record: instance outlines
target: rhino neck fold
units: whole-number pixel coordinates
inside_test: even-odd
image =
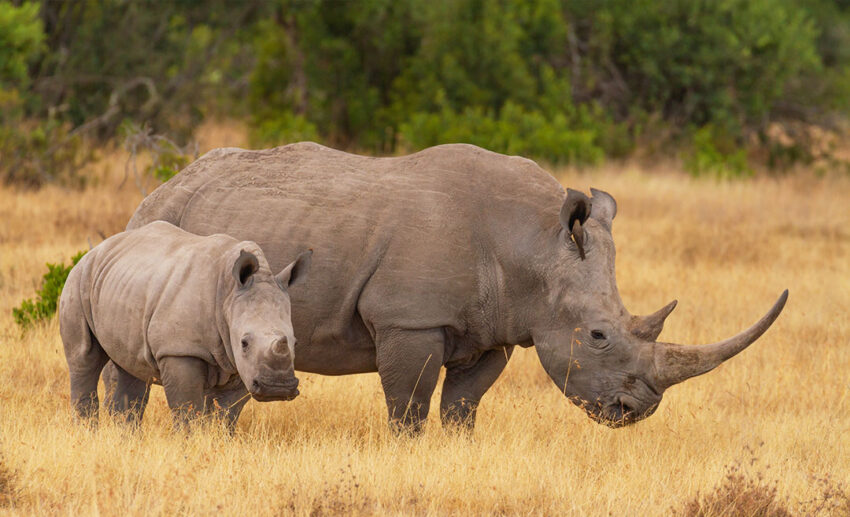
[[[545,308],[546,273],[543,264],[547,260],[546,255],[550,253],[547,240],[528,237],[520,239],[521,245],[517,246],[508,253],[497,254],[490,251],[484,254],[479,270],[478,308],[485,321],[481,321],[477,326],[486,329],[482,336],[482,341],[504,346],[517,345],[528,347],[533,345],[531,331],[532,326],[540,315],[550,313]]]
[[[235,360],[233,353],[230,335],[231,322],[229,316],[232,312],[231,308],[233,301],[233,290],[229,287],[231,274],[226,267],[219,268],[222,272],[219,276],[216,288],[215,319],[215,324],[219,335],[221,348],[215,350],[214,356],[220,367],[226,371],[233,373],[237,372]]]

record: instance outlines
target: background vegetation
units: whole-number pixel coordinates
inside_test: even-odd
[[[186,146],[204,117],[228,117],[249,121],[254,146],[270,146],[303,139],[319,140],[337,147],[379,154],[406,152],[442,142],[463,141],[554,163],[597,164],[608,158],[678,156],[692,173],[736,176],[749,174],[754,166],[782,169],[801,161],[827,169],[843,166],[835,149],[850,109],[850,3],[845,0],[673,0],[665,3],[648,0],[177,0],[78,0],[73,2],[0,0],[0,174],[6,182],[35,185],[57,180],[74,185],[87,181],[83,168],[93,159],[92,144],[121,143],[143,130]]]
[[[678,297],[680,303],[665,325],[662,340],[689,343],[708,342],[727,337],[755,322],[785,287],[791,290],[787,308],[769,331],[746,351],[710,373],[669,389],[655,415],[635,426],[614,430],[595,424],[565,399],[543,370],[533,349],[518,350],[482,403],[473,437],[444,432],[433,413],[422,436],[412,441],[392,437],[386,424],[386,408],[378,374],[332,377],[300,373],[302,395],[288,403],[248,403],[233,438],[214,425],[188,436],[171,432],[169,411],[161,387],[154,387],[142,428],[132,432],[105,416],[96,429],[78,425],[70,408],[68,374],[56,318],[36,323],[22,333],[10,310],[40,287],[45,263],[65,262],[77,250],[123,229],[143,195],[132,183],[118,190],[124,154],[120,149],[92,166],[95,181],[79,191],[52,185],[36,190],[0,187],[0,515],[322,515],[524,515],[841,516],[850,514],[850,387],[850,209],[850,177],[842,173],[820,177],[804,170],[792,175],[723,182],[694,180],[676,168],[610,164],[581,171],[563,167],[553,172],[572,188],[604,187],[616,197],[620,210],[614,225],[618,283],[626,306],[635,313],[647,313]],[[205,123],[198,135],[202,152],[219,145],[247,145],[247,133]]]
[[[375,514],[470,515],[847,515],[850,511],[850,384],[850,232],[850,177],[841,163],[850,87],[850,4],[841,1],[453,0],[138,0],[0,1],[0,515],[192,515],[200,513],[275,515]],[[680,301],[661,338],[678,342],[712,342],[750,325],[784,287],[791,291],[788,308],[758,343],[716,371],[670,389],[652,419],[617,431],[596,425],[563,399],[531,350],[519,350],[483,402],[472,438],[443,430],[433,414],[422,437],[412,441],[389,436],[378,375],[334,377],[300,374],[303,395],[289,403],[248,403],[233,438],[214,425],[187,436],[173,433],[162,389],[154,388],[144,424],[132,432],[105,416],[97,428],[78,425],[69,408],[68,375],[56,319],[47,317],[73,254],[121,230],[145,194],[203,151],[222,146],[269,146],[307,138],[356,151],[380,154],[402,153],[439,142],[464,141],[549,162],[556,177],[573,188],[603,187],[617,197],[620,213],[614,225],[618,282],[625,305],[644,314],[677,297]],[[794,166],[795,174],[761,174],[746,181],[694,181],[680,171],[719,177],[749,176],[755,169],[782,171]]]

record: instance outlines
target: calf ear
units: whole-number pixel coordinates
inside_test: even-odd
[[[560,212],[560,222],[564,229],[570,234],[578,249],[581,259],[585,260],[584,243],[584,230],[582,226],[591,214],[592,204],[591,199],[587,197],[584,193],[571,189],[567,189],[567,196]]]
[[[610,230],[613,219],[616,215],[617,211],[617,206],[616,202],[612,196],[606,192],[591,188],[592,200],[592,206],[591,217],[601,222]]]
[[[249,286],[252,281],[254,273],[259,269],[259,263],[257,257],[253,254],[245,250],[241,250],[239,255],[234,264],[232,271],[238,287],[242,288]]]
[[[312,248],[300,254],[295,261],[288,265],[279,273],[275,277],[282,287],[290,287],[302,281],[310,267],[313,253]]]

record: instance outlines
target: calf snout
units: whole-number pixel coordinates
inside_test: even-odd
[[[298,396],[300,392],[297,388],[299,384],[298,378],[293,375],[285,378],[281,381],[276,380],[272,381],[268,379],[255,378],[249,388],[252,397],[259,401],[277,401],[281,400],[285,401],[292,400]]]

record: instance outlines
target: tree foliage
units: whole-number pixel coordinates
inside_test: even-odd
[[[660,150],[684,150],[696,170],[749,171],[747,150],[765,149],[771,165],[812,157],[811,128],[841,129],[850,105],[850,7],[844,0],[672,0],[666,3],[641,0],[219,0],[132,1],[108,0],[26,3],[0,0],[0,101],[3,105],[0,172],[7,180],[39,182],[64,177],[56,171],[87,159],[77,148],[80,135],[105,140],[115,138],[122,124],[131,123],[184,143],[203,117],[213,114],[248,118],[256,145],[273,145],[301,139],[318,139],[336,146],[374,153],[394,153],[458,139],[554,162],[595,163],[607,156],[626,156],[637,143],[666,135]],[[775,139],[775,125],[784,127],[786,139]]]

